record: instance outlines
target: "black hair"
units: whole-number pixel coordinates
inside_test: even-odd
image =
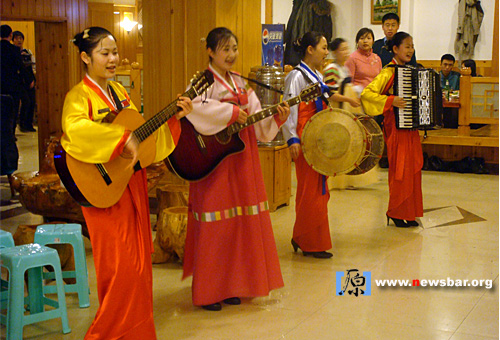
[[[386,23],[384,22],[392,19],[397,21],[398,25],[400,23],[400,19],[398,15],[396,13],[392,13],[386,13],[382,18],[382,24]]]
[[[359,30],[356,36],[356,43],[358,43],[358,42],[362,37],[368,33],[370,33],[372,35],[372,39],[375,40],[373,31],[369,28],[364,27]]]
[[[332,41],[331,41],[329,45],[329,49],[332,51],[336,51],[340,46],[342,43],[346,42],[346,40],[342,38],[337,38]]]
[[[307,49],[309,46],[316,47],[324,36],[322,32],[311,31],[306,33],[299,39],[297,40],[293,43],[293,49],[300,54],[301,60],[305,57]]]
[[[14,31],[12,35],[12,40],[13,40],[17,37],[19,36],[22,37],[23,40],[25,40],[24,34],[22,32],[18,31]]]
[[[74,45],[78,47],[80,53],[85,52],[90,58],[92,53],[92,52],[101,41],[110,35],[116,41],[114,35],[106,29],[101,27],[94,26],[85,29],[84,31],[79,33],[75,35],[73,41]],[[85,70],[88,66],[84,63]]]
[[[225,27],[218,27],[211,30],[208,35],[206,39],[206,49],[210,48],[214,53],[218,47],[222,47],[232,36],[238,44],[238,40],[236,36],[232,31]],[[213,59],[209,56],[210,61]]]
[[[391,52],[394,53],[393,47],[394,48],[395,46],[399,47],[406,38],[410,37],[412,36],[408,33],[400,31],[395,34],[392,39],[388,41],[388,47]]]
[[[455,62],[455,57],[453,55],[449,54],[444,54],[441,58],[441,62],[442,64],[443,60],[448,60],[453,62],[454,64]]]
[[[113,34],[106,29],[101,27],[94,26],[87,28],[82,32],[75,35],[73,41],[74,45],[78,47],[80,53],[83,52],[87,53],[90,56],[92,52],[99,43],[105,38],[111,35],[116,42],[116,40]]]
[[[475,77],[477,76],[476,65],[475,61],[471,59],[467,59],[462,62],[463,66],[471,69],[471,76]]]
[[[12,28],[8,25],[1,25],[0,28],[0,37],[3,38],[8,38],[12,32]]]

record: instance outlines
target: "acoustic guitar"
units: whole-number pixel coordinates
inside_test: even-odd
[[[224,159],[233,154],[240,153],[245,149],[245,145],[239,135],[239,131],[277,113],[277,108],[281,103],[267,108],[249,116],[244,124],[234,123],[223,130],[213,135],[203,135],[197,132],[192,124],[185,118],[180,119],[182,130],[178,145],[174,151],[167,158],[174,172],[180,177],[188,181],[198,181],[208,176]],[[286,101],[291,107],[301,102],[306,102],[312,100],[321,95],[321,89],[318,83],[301,91],[300,95],[292,98]]]
[[[80,205],[87,207],[91,206],[101,208],[110,207],[120,199],[133,173],[148,166],[154,161],[156,153],[156,131],[180,110],[176,99],[165,108],[147,121],[134,109],[123,109],[116,117],[112,123],[121,125],[132,132],[140,143],[138,153],[138,160],[134,167],[130,167],[130,160],[120,156],[104,164],[96,164],[79,161],[66,153],[62,146],[57,147],[54,153],[54,163],[62,182],[69,193]],[[191,88],[182,95],[193,99],[208,89],[214,81],[212,73],[207,70],[202,73],[198,72],[195,76]]]

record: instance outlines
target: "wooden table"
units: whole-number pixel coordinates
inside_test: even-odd
[[[460,108],[460,104],[459,99],[460,98],[452,99],[449,101],[444,98],[443,97],[442,105],[443,103],[443,108]]]

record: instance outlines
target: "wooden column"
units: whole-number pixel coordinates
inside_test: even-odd
[[[458,128],[458,136],[469,136],[470,134],[471,96],[471,70],[467,68],[465,69],[461,69],[460,86],[460,102]]]
[[[265,23],[268,24],[273,24],[273,0],[265,0]]]
[[[499,77],[499,0],[495,0],[494,24],[492,48],[492,67],[491,72],[488,76],[495,77]]]

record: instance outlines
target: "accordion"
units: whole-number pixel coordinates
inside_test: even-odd
[[[394,107],[396,119],[396,127],[399,129],[418,129],[422,130],[435,129],[440,129],[442,125],[443,106],[442,105],[442,94],[440,80],[440,76],[435,70],[431,69],[415,68],[410,66],[390,65],[395,67],[393,94],[403,98],[407,104],[404,109]]]

